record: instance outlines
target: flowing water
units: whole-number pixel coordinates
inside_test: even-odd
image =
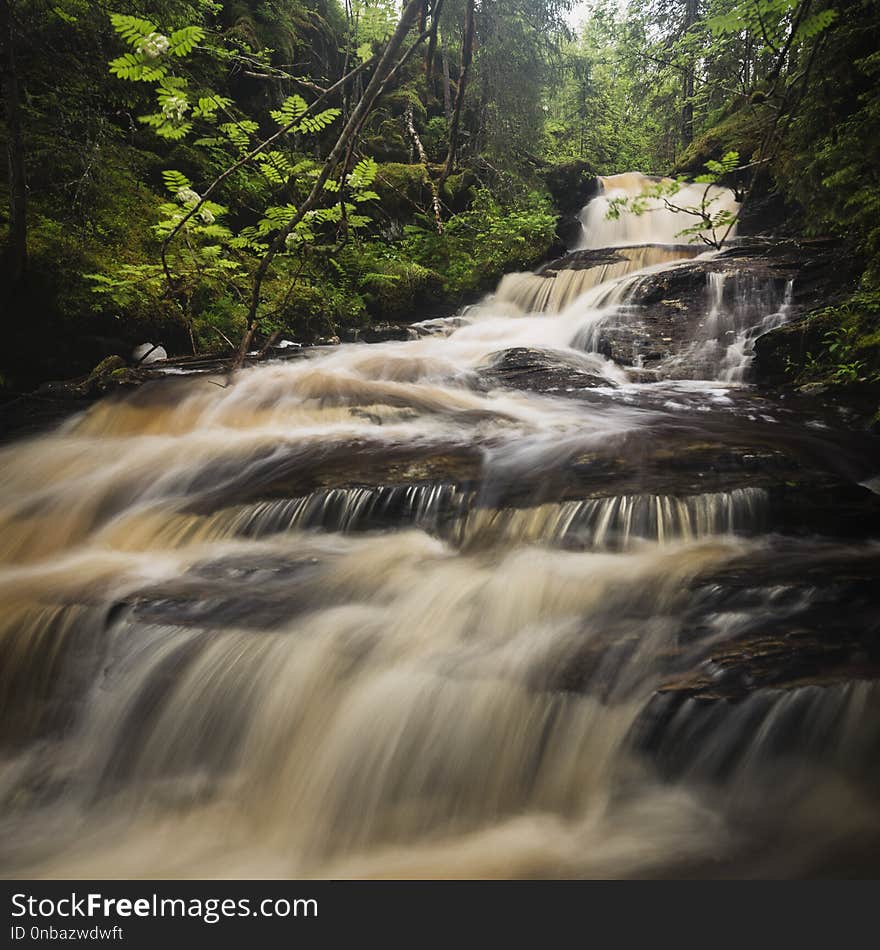
[[[880,691],[872,680],[878,546],[837,526],[862,520],[859,482],[877,475],[871,461],[838,428],[759,396],[745,383],[755,334],[789,317],[792,283],[708,271],[704,311],[644,377],[636,295],[646,279],[693,261],[665,212],[610,223],[603,215],[613,188],[641,188],[641,177],[612,180],[583,214],[590,248],[639,244],[610,265],[546,277],[510,275],[495,295],[451,321],[433,321],[411,342],[342,346],[244,370],[234,378],[174,378],[98,404],[50,434],[7,447],[0,458],[0,779],[2,867],[6,874],[49,876],[597,876],[850,873],[871,862],[880,825],[876,801]],[[791,529],[791,506],[806,492],[856,494],[855,510]],[[510,387],[499,374],[511,349],[545,358],[556,375],[550,385]],[[633,350],[609,361],[605,342]],[[837,637],[829,658],[822,637]]]

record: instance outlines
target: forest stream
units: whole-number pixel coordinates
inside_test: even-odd
[[[879,851],[880,633],[880,508],[877,442],[836,415],[756,389],[749,381],[756,337],[792,318],[802,277],[796,266],[747,253],[735,239],[721,251],[677,243],[681,222],[665,209],[608,220],[609,200],[642,192],[645,178],[613,175],[582,212],[583,241],[567,258],[534,274],[507,274],[493,294],[454,316],[412,325],[409,341],[317,347],[225,377],[180,371],[96,404],[51,432],[6,446],[0,458],[0,731],[0,865],[6,875],[57,877],[539,877],[796,876],[876,872]],[[735,212],[735,195],[718,188],[717,200]]]

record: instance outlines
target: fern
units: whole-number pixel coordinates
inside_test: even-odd
[[[187,176],[176,170],[163,170],[162,175],[163,181],[167,189],[172,195],[176,195],[180,190],[187,188],[191,188],[191,183]]]
[[[225,226],[217,224],[211,224],[198,227],[199,233],[205,236],[216,238],[227,242],[231,236],[231,232]]]
[[[192,113],[194,117],[212,121],[216,118],[217,110],[223,108],[228,108],[232,103],[232,99],[218,95],[210,97],[200,97],[197,101]]]
[[[292,176],[293,168],[288,159],[282,152],[277,151],[273,151],[264,154],[261,161],[259,162],[259,166],[263,174],[272,184],[279,185],[283,184]]]
[[[156,26],[148,20],[124,14],[111,14],[110,19],[116,33],[133,47],[138,48],[143,40],[157,31]]]
[[[177,30],[172,33],[169,38],[169,53],[174,56],[181,57],[188,55],[206,35],[205,30],[197,26],[188,26]]]
[[[167,68],[161,62],[147,60],[143,57],[133,53],[126,53],[121,56],[110,61],[109,68],[111,73],[121,79],[138,82],[153,82],[161,79],[167,75]]]
[[[239,122],[225,123],[218,128],[226,137],[230,142],[240,150],[245,150],[249,144],[251,135],[258,130],[258,123],[248,120],[243,120]]]
[[[271,206],[266,209],[265,215],[257,224],[257,232],[261,235],[265,235],[281,229],[287,225],[292,220],[296,213],[297,209],[292,205],[288,204],[283,206]]]
[[[192,123],[188,121],[179,122],[175,121],[170,121],[168,117],[162,113],[155,113],[138,117],[138,121],[152,128],[156,134],[171,141],[178,141],[186,136],[192,130]]]
[[[314,116],[305,116],[299,123],[297,127],[298,131],[306,133],[313,134],[320,132],[334,122],[341,114],[341,110],[337,108],[331,108],[322,111]]]
[[[813,38],[826,29],[837,19],[838,14],[836,10],[832,9],[825,9],[805,18],[799,27],[795,35],[798,41],[805,41]]]
[[[308,105],[301,96],[294,94],[286,99],[279,110],[270,110],[270,115],[277,124],[282,127],[288,126],[295,122],[306,112]]]
[[[369,157],[362,160],[355,165],[349,177],[348,183],[352,189],[363,189],[369,187],[375,180],[378,173],[378,165],[374,158]]]

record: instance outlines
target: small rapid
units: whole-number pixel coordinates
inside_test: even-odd
[[[878,711],[876,496],[859,484],[878,475],[869,451],[842,430],[755,391],[748,382],[754,339],[795,313],[796,278],[766,268],[748,272],[725,252],[680,244],[682,221],[665,207],[608,221],[608,201],[643,189],[645,176],[610,176],[581,216],[586,237],[575,261],[504,278],[494,294],[448,321],[432,321],[406,342],[342,345],[242,370],[233,377],[170,377],[93,406],[53,431],[0,450],[0,866],[5,874],[57,877],[520,877],[811,874],[829,870],[830,857],[866,862],[880,830],[875,794]],[[733,193],[717,189],[724,207],[736,208]]]

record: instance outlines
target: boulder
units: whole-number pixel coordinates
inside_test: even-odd
[[[491,357],[487,366],[480,371],[481,378],[489,385],[539,392],[550,392],[564,394],[613,385],[598,373],[593,373],[573,364],[562,355],[555,354],[550,351],[520,347],[499,352]]]
[[[393,341],[404,341],[412,338],[417,334],[404,324],[396,324],[385,322],[380,322],[364,328],[360,331],[358,339],[368,343],[379,343]]]
[[[559,217],[556,224],[555,233],[561,247],[568,251],[577,247],[583,239],[584,233],[582,224],[577,214],[567,214]]]
[[[584,161],[577,160],[551,166],[544,173],[545,181],[556,208],[564,214],[575,214],[592,198],[599,192],[600,184],[594,169]]]
[[[150,342],[146,342],[135,347],[132,353],[132,360],[137,364],[147,364],[167,359],[167,353],[164,347],[158,344],[154,344]]]

